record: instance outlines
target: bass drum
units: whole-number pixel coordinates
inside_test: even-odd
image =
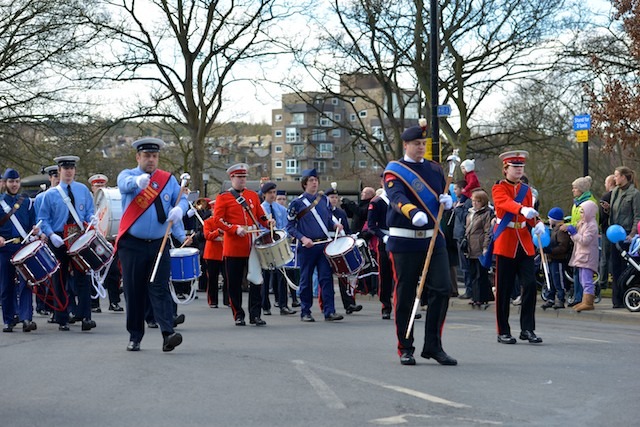
[[[122,215],[122,197],[118,188],[102,188],[97,191],[95,197],[95,203],[96,209],[95,213],[98,218],[98,223],[96,227],[100,233],[108,239],[115,239],[118,233],[119,226]]]

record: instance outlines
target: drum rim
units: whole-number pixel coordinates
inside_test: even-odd
[[[171,257],[181,258],[195,255],[199,253],[199,251],[197,248],[185,247],[183,248],[172,248],[169,250],[170,256]],[[180,254],[185,254],[183,255]]]
[[[288,242],[287,236],[288,236],[286,230],[280,229],[274,229],[274,234],[282,235],[282,237],[276,241],[274,241],[268,244],[259,244],[258,242],[262,236],[269,235],[271,234],[271,231],[266,231],[258,235],[253,245],[258,249],[267,248],[275,246],[280,244],[283,242]]]
[[[14,253],[14,254],[11,259],[13,261],[20,261],[28,258],[24,257],[21,258],[16,258],[20,253],[24,251],[31,246],[37,247],[44,246],[43,242],[39,240],[37,240],[27,244]],[[24,253],[28,255],[34,252],[33,250]]]
[[[351,250],[353,250],[354,246],[356,246],[356,241],[353,237],[349,236],[341,236],[329,243],[324,249],[325,254],[330,257],[335,256],[343,255]],[[351,245],[344,250],[344,251],[337,253],[330,253],[326,251],[331,247],[336,245],[338,241],[342,240],[341,239],[348,239],[351,241]],[[341,244],[345,241],[343,240],[343,241],[339,243]]]
[[[74,242],[69,248],[68,253],[73,254],[78,253],[81,249],[85,247],[86,243],[90,243],[93,240],[92,237],[95,238],[102,233],[98,233],[96,229],[87,230],[79,237]],[[77,243],[82,241],[82,238],[86,240],[85,244],[81,245]],[[77,244],[79,247],[74,249]],[[90,236],[87,238],[84,236]]]

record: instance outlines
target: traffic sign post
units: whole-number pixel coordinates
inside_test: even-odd
[[[589,174],[588,153],[588,134],[591,127],[591,119],[590,115],[586,114],[578,115],[573,117],[573,128],[576,133],[576,141],[583,144],[583,176],[587,176]]]

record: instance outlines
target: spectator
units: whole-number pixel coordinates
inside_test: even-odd
[[[471,199],[463,195],[462,191],[467,185],[466,181],[461,180],[454,183],[454,193],[458,199],[458,201],[454,206],[454,226],[453,237],[456,241],[458,252],[458,256],[459,266],[464,278],[465,292],[458,297],[461,299],[471,299],[472,295],[472,284],[471,277],[469,273],[468,260],[464,255],[464,251],[461,249],[460,244],[464,238],[466,225],[466,220],[469,209],[472,207]]]
[[[610,270],[610,263],[611,243],[606,236],[606,232],[609,225],[610,215],[610,205],[612,190],[616,187],[614,174],[613,174],[606,177],[604,184],[606,193],[601,197],[599,210],[601,238],[601,250],[599,270],[599,282],[601,289],[606,289],[608,286],[608,281]]]
[[[464,179],[466,183],[465,187],[462,189],[462,193],[465,197],[470,199],[472,194],[473,190],[480,188],[480,184],[477,176],[475,170],[475,160],[470,159],[466,159],[461,163],[460,168],[464,175]]]
[[[574,267],[578,274],[584,290],[584,299],[582,303],[575,306],[574,310],[578,312],[594,309],[595,290],[593,280],[593,276],[598,267],[598,224],[596,219],[596,215],[598,210],[597,204],[590,199],[581,204],[579,210],[580,218],[576,226],[570,225],[568,231],[574,243],[574,247],[572,256],[569,265]]]
[[[550,244],[544,248],[544,252],[548,255],[551,286],[547,293],[547,301],[540,307],[546,310],[548,308],[561,309],[565,307],[564,266],[571,254],[571,239],[568,233],[561,228],[564,223],[564,214],[561,208],[557,207],[553,207],[548,214],[549,222],[551,227]]]
[[[472,283],[472,296],[473,306],[482,307],[486,309],[491,298],[488,270],[482,266],[478,258],[487,252],[491,237],[493,213],[489,206],[489,196],[483,189],[477,189],[472,192],[471,198],[472,206],[466,220],[465,238],[468,243],[468,249],[466,255],[468,259],[469,273]]]

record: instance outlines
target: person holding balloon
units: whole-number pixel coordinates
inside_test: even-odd
[[[598,271],[599,261],[598,232],[598,223],[596,219],[596,214],[598,211],[598,205],[589,199],[580,205],[580,219],[576,226],[570,225],[567,227],[567,231],[570,235],[574,243],[573,254],[568,264],[577,270],[583,290],[583,298],[581,303],[574,306],[574,310],[578,312],[594,309],[595,289],[593,278],[594,273]]]
[[[551,228],[549,239],[549,245],[545,246],[543,250],[548,256],[551,286],[547,294],[547,299],[541,308],[545,310],[548,308],[559,309],[565,308],[565,295],[564,272],[564,267],[567,260],[571,255],[571,239],[568,233],[563,229],[564,219],[564,213],[560,207],[553,207],[548,213],[548,217]]]

